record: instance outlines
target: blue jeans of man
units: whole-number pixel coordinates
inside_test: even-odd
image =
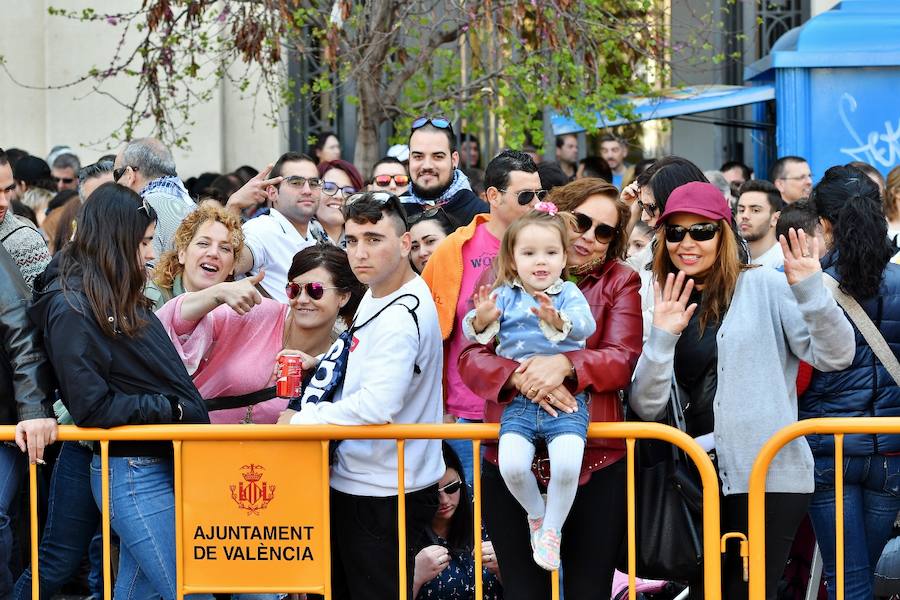
[[[64,442],[61,447],[51,478],[47,518],[39,549],[40,599],[48,599],[54,596],[77,572],[98,529],[101,519],[101,514],[92,496],[90,467],[93,456],[92,451],[76,442]],[[27,600],[31,598],[32,574],[30,565],[19,578],[16,584],[14,597],[18,600]],[[98,597],[102,597],[102,579],[99,587],[89,590]]]
[[[174,600],[176,596],[175,523],[174,490],[174,467],[171,459],[155,457],[109,457],[110,523],[120,539],[119,569],[114,592],[115,600],[132,600],[158,598]],[[91,488],[98,507],[101,503],[101,464],[99,456],[94,456],[91,465]],[[205,598],[212,599],[212,595],[192,595],[185,598]]]
[[[14,582],[9,568],[13,543],[12,529],[9,514],[10,508],[16,496],[22,481],[26,463],[24,456],[17,448],[0,442],[0,598],[7,598],[12,592]]]
[[[871,600],[873,596],[873,574],[878,559],[892,532],[892,525],[900,508],[900,456],[869,455],[844,458],[844,599],[849,600]],[[836,554],[835,529],[836,523],[834,482],[835,466],[833,457],[815,457],[816,490],[810,505],[809,512],[823,558],[824,572],[829,599],[836,598]]]

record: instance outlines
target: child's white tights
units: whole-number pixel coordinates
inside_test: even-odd
[[[548,486],[546,507],[542,498],[535,478],[531,470],[535,447],[531,441],[515,433],[507,433],[500,437],[499,448],[499,465],[501,474],[511,493],[527,512],[529,517],[533,519],[543,517],[543,527],[560,530],[574,502],[584,451],[585,443],[578,435],[560,435],[547,445],[551,468],[551,478]]]

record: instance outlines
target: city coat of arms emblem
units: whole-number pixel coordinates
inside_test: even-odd
[[[273,499],[276,487],[262,480],[265,467],[255,464],[249,464],[241,467],[243,481],[230,486],[232,500],[236,502],[239,508],[247,510],[247,514],[260,515],[259,511],[266,508]]]

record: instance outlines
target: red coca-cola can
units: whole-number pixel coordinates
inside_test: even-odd
[[[276,382],[276,393],[278,397],[289,398],[293,398],[301,396],[302,379],[302,357],[298,355],[283,355],[278,358],[278,363],[280,366],[280,375]]]

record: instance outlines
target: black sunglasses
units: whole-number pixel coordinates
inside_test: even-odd
[[[411,133],[423,127],[428,124],[430,124],[439,129],[447,129],[453,132],[451,121],[447,118],[442,116],[432,117],[423,116],[414,120],[411,125]]]
[[[518,204],[521,206],[525,206],[531,203],[532,199],[536,197],[539,202],[542,202],[546,197],[548,193],[546,190],[540,189],[538,190],[526,190],[518,192],[516,196]],[[502,193],[506,193],[509,189],[497,189]]]
[[[597,241],[603,243],[608,243],[612,241],[618,232],[618,228],[604,223],[598,223],[594,228],[594,235]],[[594,224],[593,219],[585,214],[577,212],[573,212],[576,221],[575,226],[575,231],[580,234],[583,234],[591,229]]]
[[[459,491],[462,485],[461,480],[457,480],[450,483],[443,487],[438,487],[438,493],[442,492],[448,495],[451,495]]]
[[[122,176],[123,176],[125,171],[130,167],[133,171],[137,171],[138,169],[137,167],[133,167],[129,166],[125,166],[117,168],[113,170],[113,181],[117,183]]]
[[[293,299],[300,296],[301,290],[305,289],[308,296],[313,300],[321,300],[326,290],[338,288],[334,287],[326,287],[322,282],[309,282],[302,284],[294,282],[287,282],[285,289],[288,299]]]
[[[720,229],[719,223],[697,223],[686,228],[682,226],[666,224],[665,229],[665,237],[667,242],[674,243],[678,243],[683,241],[685,237],[688,233],[694,241],[700,242],[712,240]]]
[[[638,200],[637,203],[639,207],[651,217],[655,216],[657,209],[657,204],[646,204]]]
[[[424,220],[432,219],[439,213],[443,213],[446,218],[455,226],[455,221],[448,215],[444,209],[444,205],[448,202],[440,202],[419,213],[414,214],[407,216],[407,223],[410,227]]]
[[[72,183],[77,179],[73,178],[59,177],[54,177],[55,181],[60,182],[67,185]]]

